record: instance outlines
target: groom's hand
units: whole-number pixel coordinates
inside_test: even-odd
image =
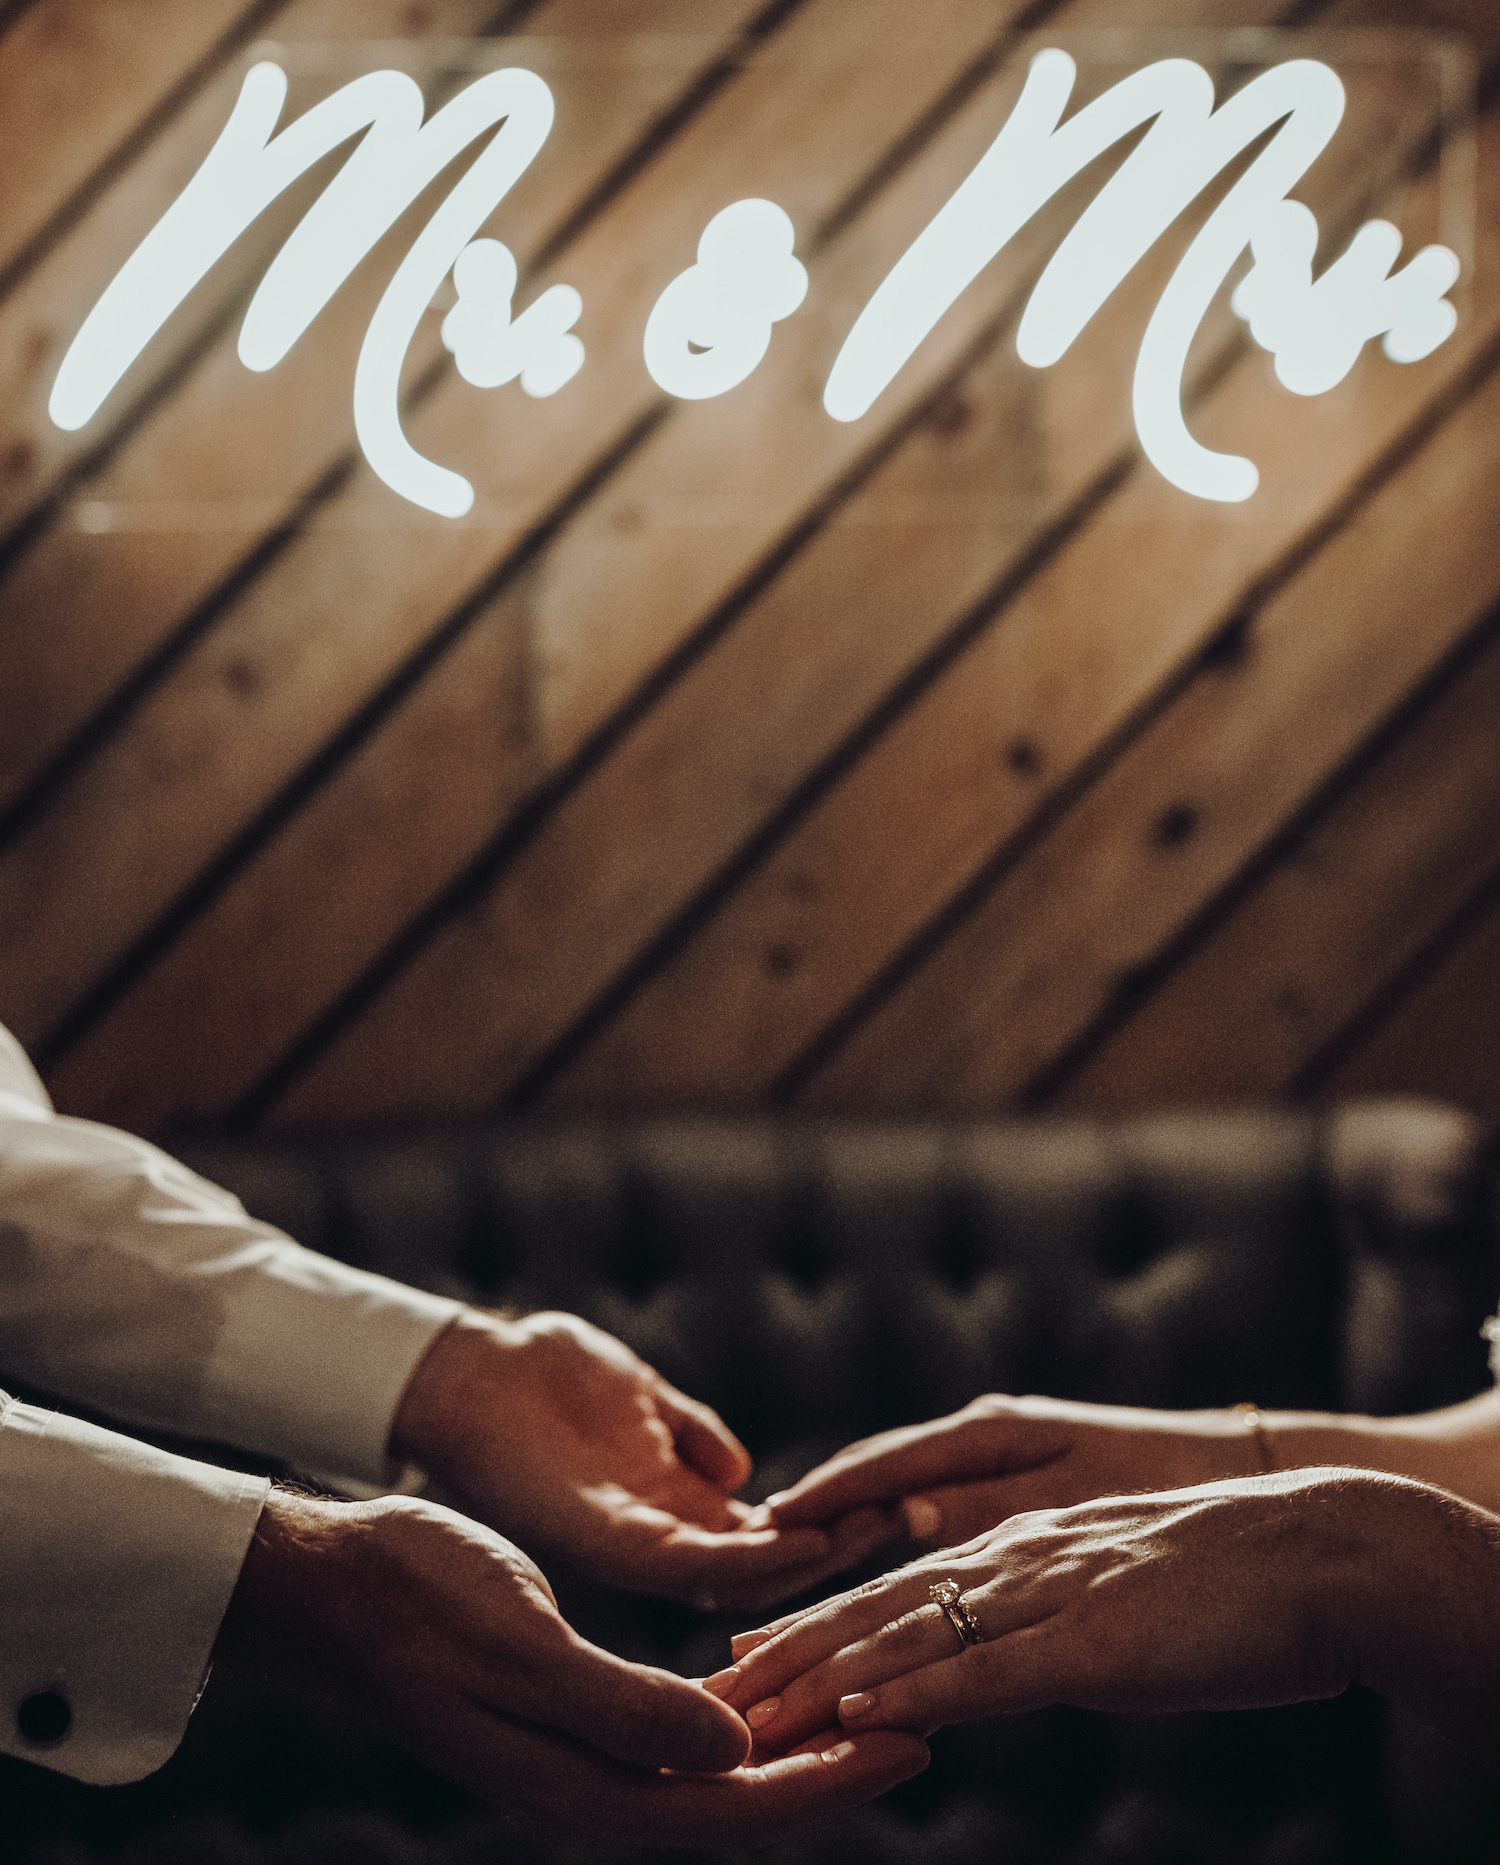
[[[795,1756],[754,1768],[742,1767],[750,1734],[737,1714],[698,1687],[667,1672],[628,1663],[582,1640],[560,1616],[545,1578],[521,1550],[450,1510],[404,1497],[351,1505],[273,1492],[265,1507],[216,1646],[216,1660],[310,1688],[380,1729],[436,1769],[492,1803],[550,1829],[689,1845],[723,1837],[766,1838],[813,1815],[864,1801],[926,1766],[926,1746],[909,1736],[885,1734],[849,1741],[835,1728]]]
[[[782,1527],[733,1498],[751,1470],[746,1450],[711,1409],[679,1392],[618,1340],[574,1316],[544,1312],[516,1322],[468,1310],[442,1331],[414,1372],[401,1401],[390,1441],[393,1455],[420,1465],[469,1514],[530,1547],[556,1553],[609,1584],[719,1608],[769,1605],[848,1567],[893,1537],[894,1516],[886,1509],[861,1507],[807,1526]]]

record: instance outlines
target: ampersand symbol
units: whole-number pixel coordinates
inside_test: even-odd
[[[1457,313],[1443,295],[1457,279],[1460,263],[1448,248],[1433,244],[1422,249],[1397,275],[1388,275],[1401,247],[1401,232],[1388,221],[1373,220],[1360,227],[1344,254],[1314,283],[1311,274],[1318,238],[1318,223],[1310,210],[1296,201],[1280,201],[1265,217],[1251,239],[1255,264],[1235,292],[1231,303],[1258,343],[1274,355],[1278,380],[1295,393],[1311,397],[1333,388],[1348,374],[1366,340],[1381,334],[1386,355],[1400,363],[1418,361],[1439,347],[1455,327]]]
[[[569,332],[583,309],[580,294],[570,286],[555,284],[513,320],[510,309],[518,277],[515,259],[505,244],[489,238],[472,241],[459,255],[452,272],[458,300],[442,322],[441,336],[464,380],[480,388],[498,387],[520,377],[521,387],[530,396],[541,398],[554,394],[581,368],[585,354],[583,342]]]
[[[774,324],[798,309],[808,289],[807,271],[793,255],[796,232],[784,211],[769,201],[749,198],[725,208],[711,220],[698,241],[697,263],[668,284],[652,310],[645,330],[644,355],[648,371],[661,388],[682,399],[705,399],[722,394],[749,377],[767,352]]]

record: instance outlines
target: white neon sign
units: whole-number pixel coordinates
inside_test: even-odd
[[[391,70],[366,75],[333,94],[272,138],[289,86],[280,67],[265,61],[250,69],[231,117],[201,168],[96,303],[63,359],[48,408],[57,426],[74,430],[88,421],[166,319],[255,218],[306,170],[362,128],[368,133],[277,254],[250,303],[237,348],[246,367],[264,372],[279,362],[361,260],[429,182],[486,130],[504,124],[416,239],[377,305],[356,363],[353,415],[360,444],[376,475],[401,495],[444,516],[462,516],[474,502],[469,481],[417,454],[401,430],[398,402],[399,371],[422,314],[481,226],[536,156],[551,130],[555,105],[542,79],[518,67],[486,74],[423,124],[423,92],[409,76]],[[559,300],[520,340],[523,366],[542,348],[540,393],[566,379],[557,362]],[[461,321],[451,341],[462,366],[475,356]],[[502,312],[494,292],[484,293],[483,259],[470,291],[480,288],[494,318]],[[513,353],[524,318],[510,332]],[[510,323],[507,291],[502,330]]]
[[[1426,357],[1452,333],[1457,315],[1446,297],[1460,270],[1450,249],[1430,244],[1393,275],[1402,236],[1385,220],[1365,223],[1342,256],[1315,281],[1316,217],[1287,194],[1335,135],[1344,111],[1344,88],[1329,66],[1301,58],[1268,69],[1216,110],[1211,77],[1190,60],[1165,59],[1129,76],[1062,123],[1076,73],[1072,58],[1052,48],[1034,57],[1020,99],[989,150],[877,289],[843,343],[825,387],[825,409],[840,422],[863,417],[962,292],[1048,200],[1102,152],[1145,123],[1149,131],[1061,242],[1030,296],[1016,336],[1020,357],[1037,368],[1053,364],[1169,225],[1226,166],[1274,125],[1277,131],[1205,222],[1169,279],[1141,340],[1132,395],[1141,448],[1169,482],[1203,499],[1248,499],[1259,481],[1253,462],[1200,446],[1182,418],[1181,383],[1189,348],[1215,296],[1247,248],[1254,262],[1231,301],[1289,390],[1315,396],[1341,382],[1372,337],[1400,364]],[[288,80],[274,63],[248,72],[232,115],[203,165],[99,299],[64,357],[49,404],[55,424],[73,430],[88,422],[167,318],[260,212],[318,160],[361,130],[364,138],[269,265],[240,329],[239,356],[253,370],[274,368],[365,255],[433,178],[488,131],[496,131],[417,238],[376,307],[356,365],[353,400],[357,437],[374,472],[403,497],[444,516],[462,516],[474,503],[469,481],[419,454],[401,431],[399,374],[422,315],[451,271],[457,296],[441,335],[465,381],[489,389],[515,380],[534,397],[555,394],[584,364],[579,293],[556,284],[515,316],[516,260],[499,240],[474,237],[543,146],[554,118],[552,93],[537,75],[516,67],[482,76],[424,124],[421,89],[398,71],[371,73],[336,92],[277,134]],[[713,217],[699,240],[696,260],[661,292],[644,328],[646,370],[668,394],[696,401],[731,391],[762,363],[777,323],[799,308],[809,285],[789,218],[770,201],[740,200]]]
[[[716,214],[699,240],[696,264],[673,280],[656,302],[646,325],[643,347],[647,370],[659,386],[681,399],[703,399],[720,395],[747,378],[761,362],[770,344],[773,324],[799,308],[808,288],[807,270],[792,256],[795,234],[785,211],[765,200],[744,200]]]

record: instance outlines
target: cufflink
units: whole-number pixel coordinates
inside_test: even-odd
[[[68,1731],[72,1718],[71,1708],[65,1698],[53,1691],[34,1693],[21,1703],[16,1713],[16,1723],[21,1736],[29,1742],[40,1745],[57,1742]]]

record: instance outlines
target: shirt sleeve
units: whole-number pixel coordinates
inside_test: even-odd
[[[205,1681],[214,1638],[233,1589],[269,1486],[267,1481],[174,1456],[95,1426],[0,1396],[0,1749],[98,1785],[135,1781],[161,1765],[176,1747]]]
[[[0,1374],[128,1423],[214,1440],[359,1483],[389,1484],[386,1443],[401,1391],[433,1337],[463,1305],[344,1265],[301,1247],[276,1228],[249,1217],[239,1202],[154,1146],[105,1125],[58,1116],[19,1045],[0,1032]]]

